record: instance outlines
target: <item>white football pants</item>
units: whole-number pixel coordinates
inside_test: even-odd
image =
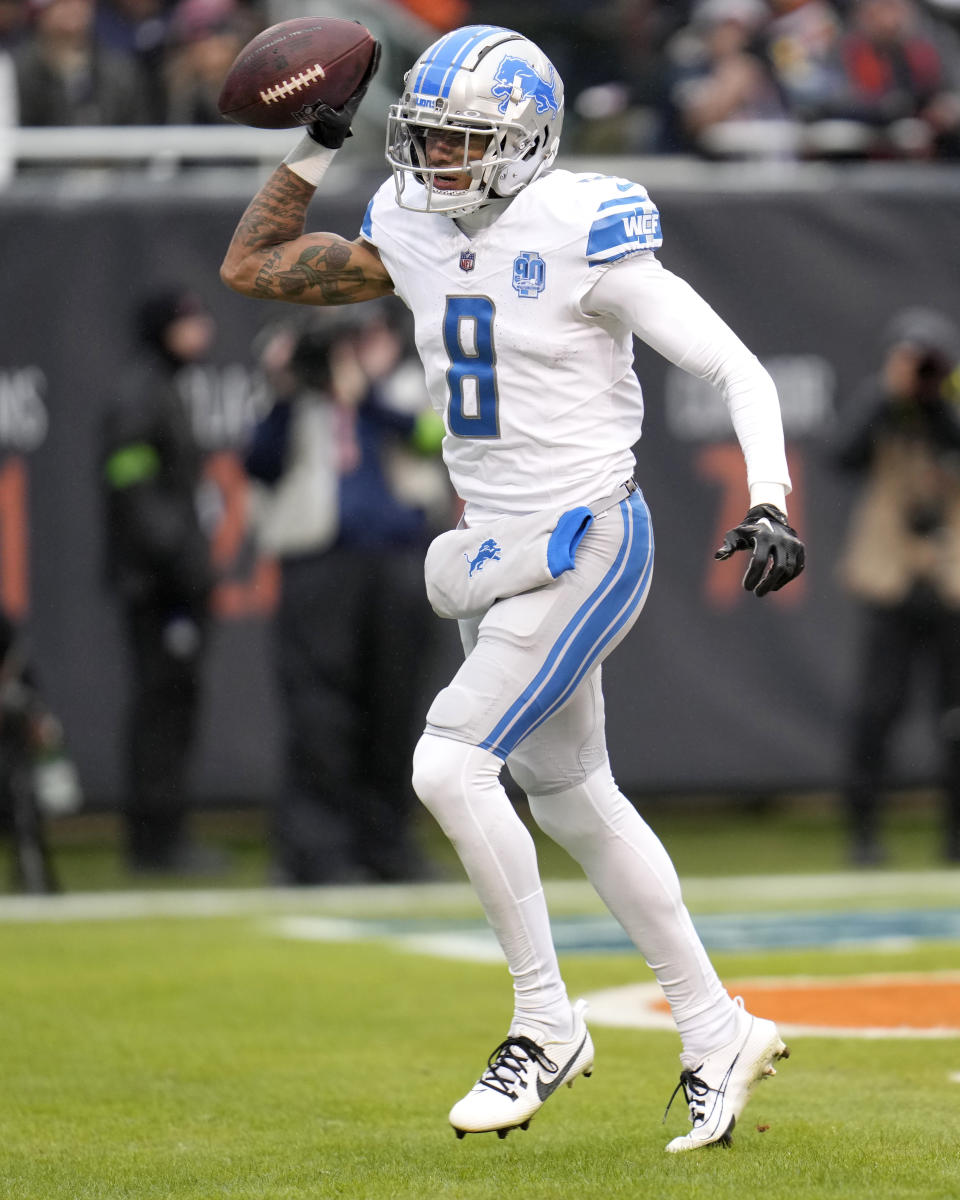
[[[736,1036],[737,1010],[715,973],[683,903],[677,874],[661,842],[615,785],[606,755],[600,663],[633,625],[649,589],[653,554],[649,515],[638,492],[595,520],[578,548],[576,566],[547,587],[498,602],[481,619],[460,623],[467,658],[451,684],[439,694],[427,715],[427,728],[414,754],[414,787],[455,847],[505,955],[514,982],[515,1012],[510,1031],[548,1040],[569,1036],[572,1015],[553,943],[533,842],[498,780],[504,761],[528,796],[535,821],[581,864],[592,884],[638,948],[661,985],[681,1035],[684,1062],[692,1062]]]

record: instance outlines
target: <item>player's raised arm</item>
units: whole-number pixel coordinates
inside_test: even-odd
[[[391,293],[394,286],[375,249],[361,240],[351,242],[333,233],[303,233],[306,211],[316,189],[286,165],[279,166],[252,200],[235,230],[220,271],[221,279],[232,289],[252,297],[318,305],[341,305],[371,299]]]
[[[250,202],[232,237],[220,271],[223,282],[232,289],[251,297],[317,305],[342,305],[376,298],[393,292],[393,284],[375,249],[361,239],[352,242],[334,233],[304,233],[307,208],[332,159],[350,133],[350,125],[379,63],[378,44],[365,76],[348,100],[337,110],[323,104],[313,105],[315,118],[308,132]]]

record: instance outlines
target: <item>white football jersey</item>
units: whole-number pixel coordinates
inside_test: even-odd
[[[396,206],[394,181],[386,181],[369,204],[361,235],[377,248],[399,295],[414,314],[416,339],[432,404],[445,421],[444,458],[454,487],[473,519],[489,514],[529,512],[563,504],[579,505],[607,494],[632,474],[635,464],[632,448],[640,436],[643,412],[642,391],[633,369],[633,333],[613,317],[585,316],[579,303],[611,263],[661,245],[659,215],[643,187],[625,179],[553,170],[523,190],[491,224],[468,238],[448,216],[407,211]]]

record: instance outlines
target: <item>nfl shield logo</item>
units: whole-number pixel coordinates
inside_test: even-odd
[[[468,250],[461,251],[459,266],[462,271],[467,272],[474,270],[476,258],[475,252]]]

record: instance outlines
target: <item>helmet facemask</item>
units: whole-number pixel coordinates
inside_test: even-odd
[[[510,167],[515,173],[523,169],[523,155],[531,149],[530,140],[522,126],[481,120],[469,121],[462,119],[426,123],[421,114],[405,115],[398,104],[391,109],[388,127],[387,160],[394,171],[400,205],[428,212],[442,212],[451,215],[472,211],[492,197],[514,194],[520,187],[498,186]],[[467,173],[471,178],[464,189],[444,187],[444,177]],[[410,196],[408,186],[411,180],[423,186],[426,196]]]

